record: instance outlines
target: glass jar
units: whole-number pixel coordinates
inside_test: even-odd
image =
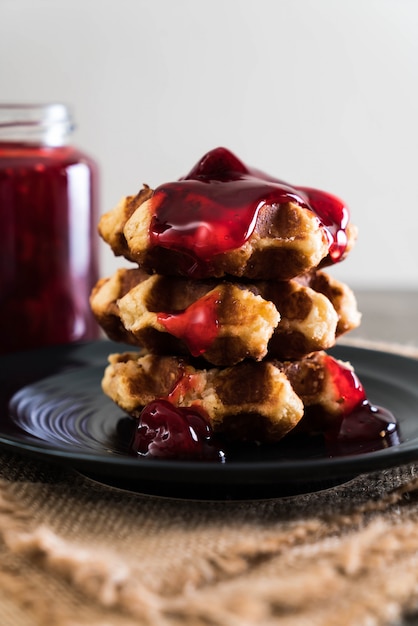
[[[89,294],[98,276],[98,255],[96,230],[97,218],[97,167],[93,160],[68,143],[74,127],[69,110],[64,104],[28,105],[0,105],[0,353],[93,339],[99,336],[98,327],[90,311]]]

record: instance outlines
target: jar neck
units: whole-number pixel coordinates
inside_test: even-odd
[[[73,122],[71,114],[67,106],[59,103],[43,104],[0,104],[0,142],[40,145],[51,147],[67,146],[73,128]]]

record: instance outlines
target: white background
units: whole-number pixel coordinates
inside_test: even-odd
[[[418,290],[418,8],[417,0],[148,0],[0,0],[0,100],[30,102],[63,101],[72,105],[78,125],[74,142],[95,157],[101,168],[101,211],[109,210],[123,195],[135,194],[144,181],[152,186],[181,177],[206,151],[223,144],[249,164],[292,183],[325,189],[346,199],[361,235],[350,257],[333,272],[355,288],[397,287]],[[120,262],[102,245],[102,273],[111,274]]]

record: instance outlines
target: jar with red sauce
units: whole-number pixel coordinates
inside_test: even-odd
[[[0,353],[39,348],[46,346],[88,340],[98,337],[99,332],[89,308],[89,294],[98,277],[98,257],[96,227],[98,214],[97,199],[97,166],[91,158],[69,144],[74,125],[68,107],[62,104],[30,105],[0,105]]]

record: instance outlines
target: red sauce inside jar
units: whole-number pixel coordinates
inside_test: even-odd
[[[89,294],[97,279],[96,243],[97,201],[97,172],[94,162],[76,149],[69,147],[46,147],[37,145],[0,142],[0,307],[1,313],[0,336],[0,352],[30,349],[43,346],[97,338],[98,328],[89,309]]]
[[[179,181],[161,185],[154,192],[154,212],[150,232],[150,240],[152,245],[181,251],[196,259],[197,265],[209,262],[214,256],[243,246],[253,232],[260,208],[264,205],[279,204],[294,202],[310,210],[317,216],[329,240],[329,257],[331,262],[338,262],[343,255],[347,244],[346,228],[349,220],[349,211],[342,201],[329,193],[305,187],[294,187],[257,170],[246,166],[230,152],[224,148],[218,148],[206,154],[186,176]],[[196,270],[192,267],[189,274]]]

